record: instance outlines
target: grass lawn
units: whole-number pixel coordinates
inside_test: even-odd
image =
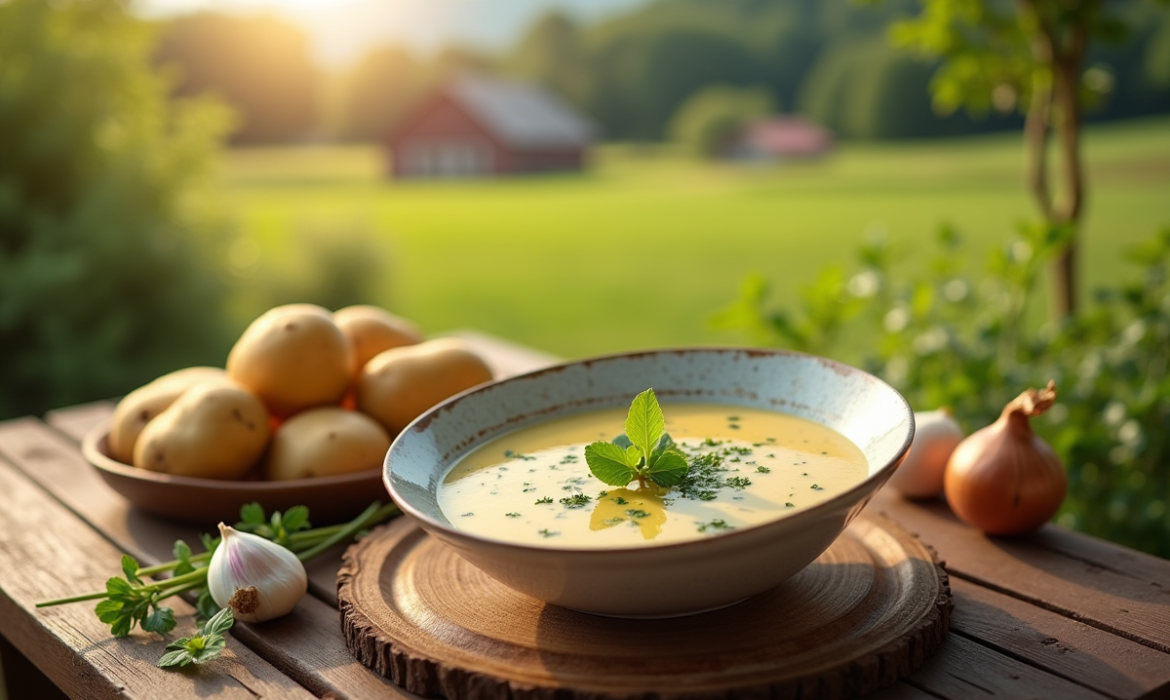
[[[1018,133],[939,141],[844,145],[824,161],[756,167],[701,163],[660,148],[601,147],[585,174],[442,182],[393,182],[381,178],[381,153],[370,147],[326,147],[236,150],[228,154],[220,179],[229,210],[260,257],[260,269],[292,279],[310,272],[296,256],[297,231],[308,228],[344,236],[360,231],[386,246],[389,254],[377,300],[430,331],[471,326],[570,357],[652,346],[743,342],[743,338],[709,329],[707,317],[734,298],[740,279],[754,271],[772,279],[775,300],[791,300],[825,265],[852,265],[856,248],[868,231],[882,230],[913,261],[916,251],[926,250],[939,223],[950,222],[966,234],[978,252],[1003,244],[1017,223],[1034,216],[1022,187]],[[1082,268],[1087,289],[1125,273],[1121,251],[1170,222],[1170,118],[1089,128],[1085,139],[1090,191]]]

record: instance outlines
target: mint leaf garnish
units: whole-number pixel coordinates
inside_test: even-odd
[[[624,486],[634,479],[637,475],[635,467],[630,465],[627,460],[627,451],[618,445],[599,441],[588,445],[585,449],[586,461],[593,475],[604,483],[615,486]]]
[[[635,397],[629,410],[625,424],[625,431],[631,442],[641,450],[642,454],[648,457],[652,452],[663,432],[665,427],[663,414],[652,388],[648,389]]]
[[[687,457],[665,431],[665,419],[653,389],[648,389],[634,397],[625,424],[625,433],[618,436],[610,443],[598,441],[587,446],[585,450],[586,461],[593,475],[606,484],[614,486],[625,486],[636,479],[643,488],[648,480],[660,486],[668,487],[682,483],[690,467]]]
[[[673,486],[682,482],[689,468],[689,464],[684,453],[676,447],[672,447],[661,454],[646,470],[646,477],[660,486]]]

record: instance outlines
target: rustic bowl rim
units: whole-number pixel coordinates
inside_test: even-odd
[[[583,558],[633,554],[650,550],[661,551],[700,546],[705,543],[726,542],[752,535],[762,529],[839,509],[845,503],[861,503],[873,495],[904,460],[912,442],[916,428],[914,413],[906,398],[887,382],[867,371],[823,356],[786,349],[727,346],[682,346],[612,353],[566,361],[479,385],[463,391],[434,406],[407,425],[393,440],[383,464],[382,481],[392,499],[404,513],[416,518],[429,529],[433,528],[453,537],[473,540],[487,546],[518,550],[533,554],[564,555]],[[391,458],[398,443],[414,432],[423,432],[439,414],[470,395],[489,390],[501,384],[558,372],[567,367],[635,358],[679,354],[724,352],[760,356],[790,357],[816,361],[841,374],[858,374],[882,386],[896,397],[906,416],[907,432],[894,456],[851,488],[815,505],[744,527],[716,533],[707,537],[673,542],[622,546],[566,547],[536,545],[489,537],[473,531],[460,529],[439,521],[417,508],[395,488],[391,480]],[[555,416],[525,421],[511,428],[517,430],[559,418]],[[442,464],[442,469],[449,470],[457,460]],[[474,450],[468,449],[460,457]]]

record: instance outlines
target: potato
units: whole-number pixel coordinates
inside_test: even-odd
[[[243,387],[230,382],[222,382],[193,386],[144,428],[137,441],[133,463],[140,468],[175,475],[216,479],[237,479],[243,477],[256,463],[266,448],[269,440],[268,414],[262,402]]]
[[[188,389],[198,384],[230,381],[224,369],[209,367],[189,367],[164,375],[126,395],[117,405],[112,416],[108,441],[110,456],[116,460],[130,465],[133,461],[134,450],[137,439],[145,425],[167,408]]]
[[[229,353],[226,366],[229,376],[255,393],[276,416],[286,417],[308,407],[338,403],[346,392],[351,379],[351,356],[349,343],[326,309],[309,304],[296,304],[273,308],[256,319],[245,331]]]
[[[367,363],[360,376],[357,387],[357,406],[359,410],[375,418],[394,436],[415,418],[434,405],[459,392],[492,379],[492,373],[485,361],[460,339],[446,338],[392,349],[382,352]]]
[[[369,416],[337,407],[320,407],[303,411],[285,421],[274,435],[265,466],[265,478],[272,480],[285,480],[342,474],[380,467],[392,441],[384,428]]]
[[[388,349],[420,343],[424,340],[423,334],[410,322],[375,306],[359,305],[341,308],[333,314],[333,319],[350,342],[355,378],[370,359]]]

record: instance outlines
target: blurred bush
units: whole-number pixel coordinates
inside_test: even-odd
[[[772,98],[765,88],[740,88],[724,85],[713,85],[695,93],[679,107],[669,125],[669,133],[675,141],[684,145],[697,154],[704,156],[714,155],[722,147],[749,121],[765,117],[775,111]]]
[[[1040,273],[1067,239],[1068,231],[1045,227],[1026,228],[993,255],[981,277],[964,272],[969,256],[957,231],[944,226],[938,234],[938,252],[930,262],[901,270],[893,250],[879,237],[862,246],[855,267],[825,269],[792,309],[769,308],[766,285],[759,276],[745,280],[738,300],[715,317],[719,326],[750,331],[756,340],[838,358],[867,368],[899,389],[917,411],[950,406],[969,433],[994,421],[1006,403],[1026,388],[1054,379],[1060,395],[1056,407],[1033,425],[1063,458],[1069,477],[1069,492],[1057,522],[1170,559],[1170,227],[1128,254],[1136,269],[1132,279],[1096,292],[1093,304],[1074,317],[1038,326],[1028,308]]]
[[[364,224],[356,222],[307,222],[293,228],[287,235],[279,258],[264,258],[255,243],[248,239],[238,240],[233,249],[232,269],[235,274],[233,316],[242,326],[273,306],[291,303],[313,303],[333,310],[356,304],[390,306],[387,294],[390,254],[385,238]]]
[[[68,1],[10,0],[0,4],[0,243],[0,417],[30,413],[121,393],[179,365],[222,361],[228,344],[219,312],[225,288],[217,271],[224,231],[201,197],[200,182],[229,123],[227,113],[209,102],[167,102],[168,85],[150,71],[151,32],[141,23],[129,18],[119,0]]]

